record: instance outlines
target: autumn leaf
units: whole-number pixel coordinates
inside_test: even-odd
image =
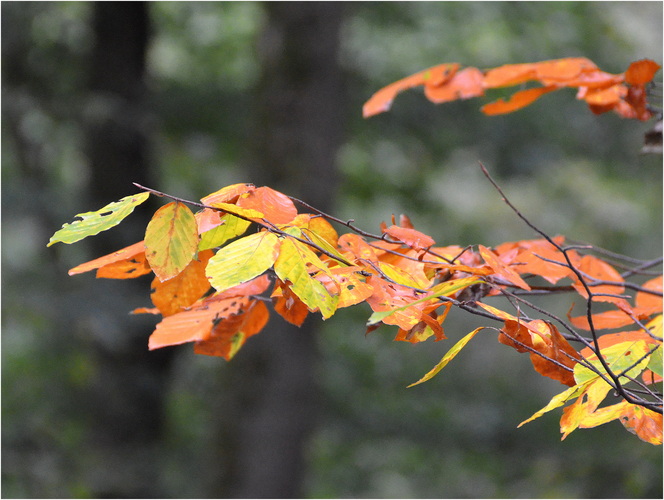
[[[194,342],[194,353],[222,357],[230,361],[244,344],[248,338],[260,332],[265,326],[269,319],[268,309],[262,301],[253,300],[245,309],[218,322],[214,326],[209,337],[205,340]]]
[[[432,86],[441,86],[455,74],[460,65],[456,63],[449,63],[436,66],[425,70],[400,80],[376,92],[363,106],[363,116],[366,118],[389,110],[395,97],[401,92],[416,86],[424,85],[428,80]]]
[[[198,246],[199,250],[205,250],[221,246],[229,240],[245,233],[251,224],[251,222],[227,213],[220,217],[220,224],[206,231],[201,233],[200,241]]]
[[[287,237],[282,243],[279,255],[274,264],[274,269],[277,275],[283,282],[288,284],[293,292],[313,311],[319,310],[324,319],[331,317],[337,309],[338,296],[330,294],[322,283],[310,276],[308,267],[314,259],[300,243]]]
[[[429,380],[439,373],[466,345],[477,333],[486,327],[478,327],[478,328],[469,333],[460,340],[447,352],[438,364],[418,381],[408,386],[408,388],[418,385]]]
[[[290,198],[283,194],[269,187],[260,187],[245,194],[239,197],[237,202],[237,206],[245,209],[255,210],[263,214],[263,218],[268,220],[274,224],[286,224],[292,221],[297,215],[297,210]]]
[[[624,76],[625,82],[631,85],[643,85],[651,81],[661,66],[649,59],[644,59],[631,63]]]
[[[250,305],[251,298],[237,297],[222,299],[214,295],[199,302],[191,308],[166,317],[157,325],[155,330],[150,337],[148,346],[150,350],[172,345],[176,345],[188,342],[206,340],[210,337],[213,326],[217,322],[238,313]]]
[[[366,324],[371,325],[381,322],[397,325],[405,330],[409,330],[421,320],[424,303],[442,296],[451,296],[460,291],[482,281],[474,277],[467,277],[440,283],[431,288],[427,294],[418,298],[412,289],[388,282],[376,277],[371,277],[368,283],[374,287],[374,294],[366,300],[374,311]]]
[[[434,103],[439,103],[453,101],[459,99],[467,99],[484,95],[483,74],[478,68],[469,67],[455,73],[452,77],[441,84],[435,85],[425,82],[424,92],[427,99]]]
[[[119,279],[131,279],[151,273],[152,271],[146,258],[144,250],[134,256],[123,260],[107,264],[97,269],[96,278]],[[144,242],[140,242],[142,247]]]
[[[205,268],[209,259],[214,254],[210,249],[198,253],[198,259],[192,260],[182,272],[170,279],[162,282],[158,277],[153,280],[151,298],[153,303],[164,317],[174,314],[194,303],[210,290],[211,286],[205,275]]]
[[[597,257],[590,255],[584,255],[576,268],[584,274],[584,279],[589,286],[593,295],[593,299],[598,301],[619,303],[626,302],[623,298],[604,295],[601,294],[621,295],[624,291],[624,285],[604,285],[592,286],[595,280],[600,281],[623,282],[624,280],[620,274],[610,265]],[[573,286],[581,296],[588,299],[588,292],[575,275]]]
[[[398,240],[411,247],[418,250],[424,250],[434,245],[435,241],[429,236],[414,229],[400,227],[393,225],[384,229],[384,233],[394,239]]]
[[[194,215],[187,206],[179,202],[172,202],[160,208],[154,215],[146,228],[145,241],[146,257],[155,275],[162,281],[168,280],[183,271],[195,256],[199,242],[198,229]]]
[[[291,289],[291,288],[280,280],[278,280],[271,296],[272,297],[274,310],[288,322],[298,327],[302,325],[309,313],[309,308]]]
[[[201,199],[201,203],[205,205],[211,206],[216,203],[225,203],[232,204],[242,195],[250,192],[256,189],[253,184],[245,183],[239,183],[224,187],[217,191],[208,195]]]
[[[70,276],[86,272],[106,266],[114,263],[123,261],[134,258],[145,251],[144,241],[141,241],[134,244],[93,260],[81,264],[69,270],[68,273]]]
[[[487,264],[487,265],[493,269],[494,273],[507,281],[520,288],[530,291],[531,287],[519,276],[519,274],[506,264],[492,251],[482,245],[478,246],[480,254]]]
[[[149,196],[148,191],[134,195],[125,197],[118,201],[113,202],[94,212],[87,212],[75,215],[81,220],[75,220],[71,223],[65,224],[51,237],[47,246],[50,246],[58,242],[69,244],[73,243],[107,230],[117,225],[125,218],[133,212],[134,208],[147,200]]]
[[[481,111],[485,114],[490,116],[509,113],[513,112],[529,105],[530,105],[541,96],[558,89],[554,86],[547,86],[528,89],[517,92],[510,97],[508,101],[501,99],[491,103],[482,106]]]
[[[522,322],[506,317],[504,326],[498,338],[499,342],[513,348],[519,352],[528,352],[534,368],[540,374],[558,381],[566,385],[573,386],[579,381],[575,381],[572,368],[577,365],[578,354],[564,338],[553,324],[540,320],[535,320],[528,322]],[[481,304],[486,310],[486,305]]]
[[[273,232],[262,231],[239,239],[221,248],[210,260],[206,270],[206,274],[212,286],[220,292],[250,280],[263,273],[273,265],[278,255],[281,241]]]
[[[598,407],[612,388],[603,379],[597,379],[585,385],[583,391],[579,395],[575,402],[563,409],[563,414],[560,421],[560,425],[562,436],[561,440],[564,440],[567,436],[581,425],[593,427],[587,423],[592,419],[591,415],[595,412]]]

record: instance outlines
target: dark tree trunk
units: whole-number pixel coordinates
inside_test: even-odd
[[[121,282],[122,287],[113,291],[126,299],[119,305],[113,300],[105,300],[103,304],[95,304],[95,314],[112,318],[106,325],[84,334],[91,337],[97,370],[86,400],[82,402],[92,421],[92,448],[99,462],[90,464],[86,474],[93,497],[147,497],[164,496],[156,485],[159,465],[156,452],[160,439],[168,370],[173,351],[153,352],[147,351],[147,339],[151,330],[149,325],[140,326],[139,318],[128,316],[127,312],[143,300],[148,284],[144,279]],[[131,181],[153,186],[151,171],[149,141],[150,117],[146,104],[145,61],[150,34],[148,4],[141,2],[95,2],[93,10],[93,28],[95,40],[91,54],[88,98],[84,112],[86,153],[90,163],[90,206],[100,206],[137,191]],[[92,242],[95,254],[103,255],[140,240],[150,214],[148,209],[139,210],[122,224],[124,228],[96,236]],[[133,297],[138,300],[132,305],[127,297]]]
[[[256,97],[255,131],[250,145],[254,163],[250,169],[251,181],[258,185],[266,185],[304,199],[318,208],[329,210],[332,205],[337,184],[335,157],[342,140],[342,108],[344,103],[340,69],[337,61],[342,11],[342,4],[321,2],[276,2],[266,4],[267,20],[259,50],[262,66],[262,76]],[[214,486],[213,495],[244,498],[291,498],[301,496],[305,467],[305,447],[316,419],[317,388],[315,383],[316,331],[319,319],[317,314],[311,316],[299,330],[276,316],[263,333],[250,340],[225,371],[224,391],[220,398],[218,482]]]

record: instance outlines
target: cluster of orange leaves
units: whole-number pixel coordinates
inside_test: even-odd
[[[521,352],[528,352],[536,372],[570,386],[575,386],[574,369],[579,360],[592,355],[594,351],[578,352],[550,321],[523,319],[485,303],[485,299],[512,290],[532,291],[531,281],[541,279],[553,285],[569,279],[569,288],[587,299],[588,293],[558,248],[565,243],[562,237],[505,243],[492,249],[479,245],[477,249],[437,245],[431,237],[415,229],[407,217],[381,226],[381,234],[370,237],[351,232],[340,235],[321,214],[299,213],[291,198],[268,187],[237,184],[222,189],[202,199],[203,210],[183,216],[189,209],[182,203],[173,201],[159,210],[148,227],[164,213],[170,214],[165,237],[160,245],[175,247],[184,231],[180,220],[195,220],[195,249],[188,261],[176,270],[168,259],[155,259],[151,245],[141,242],[70,269],[70,275],[96,270],[98,277],[121,279],[134,278],[154,272],[151,297],[154,308],[139,308],[133,312],[159,314],[163,317],[148,341],[150,350],[193,341],[195,353],[220,356],[230,360],[249,337],[260,332],[269,321],[268,302],[277,314],[295,325],[301,325],[310,313],[318,311],[327,319],[338,309],[366,302],[374,313],[368,322],[367,333],[385,324],[398,327],[395,340],[416,343],[432,338],[436,341],[446,339],[443,323],[452,305],[477,305],[504,323],[497,340]],[[593,315],[594,329],[613,329],[634,323],[634,317],[644,321],[662,312],[662,299],[643,290],[637,293],[633,305],[626,299],[622,276],[603,259],[570,250],[567,255],[593,291],[593,299],[615,307]],[[644,338],[649,345],[662,344],[653,335],[632,331],[600,336],[600,345]],[[217,276],[235,272],[225,268],[223,262],[240,262],[250,272],[230,282]],[[643,289],[662,294],[662,276],[644,283]],[[569,318],[580,329],[590,328],[586,317]],[[662,378],[645,369],[641,377],[650,383]],[[661,422],[661,416],[647,409],[646,419]],[[252,221],[258,225],[258,231],[245,235]],[[208,245],[220,246],[216,254]],[[229,289],[217,283],[233,283]],[[648,440],[661,441],[661,434]]]
[[[150,294],[153,307],[134,310],[163,316],[148,341],[150,350],[193,341],[195,353],[232,358],[248,338],[264,330],[269,318],[268,304],[288,322],[300,326],[311,313],[319,312],[325,320],[341,308],[367,303],[373,312],[367,324],[367,334],[383,325],[397,326],[396,340],[414,343],[447,339],[443,325],[450,309],[455,306],[502,321],[497,341],[529,356],[536,371],[569,387],[523,424],[576,398],[563,411],[561,422],[563,439],[576,428],[594,427],[616,419],[641,439],[652,444],[662,444],[662,404],[632,398],[636,393],[662,398],[651,386],[662,381],[662,275],[634,287],[605,259],[565,248],[564,236],[506,243],[493,247],[438,246],[432,237],[415,229],[407,216],[382,225],[380,235],[372,235],[323,213],[299,213],[292,198],[270,188],[237,183],[204,197],[200,204],[178,200],[159,208],[147,228],[145,240],[69,270],[70,275],[95,270],[98,278],[128,279],[154,273]],[[613,110],[624,118],[646,120],[652,116],[646,101],[646,87],[660,67],[650,59],[633,62],[625,73],[617,75],[602,72],[586,58],[569,58],[536,63],[508,65],[485,71],[452,63],[430,68],[380,89],[363,107],[365,118],[388,110],[399,92],[423,84],[426,97],[436,103],[481,96],[488,89],[537,82],[542,86],[519,90],[507,101],[501,100],[485,105],[481,110],[488,115],[508,113],[527,106],[546,93],[566,87],[578,88],[577,98],[585,101],[595,114]],[[554,289],[578,294],[586,305],[587,315],[574,317],[570,311],[564,336],[552,321],[511,314],[486,302],[493,296],[504,295],[514,300],[538,287],[543,291]],[[80,214],[83,220],[64,227],[50,240],[70,243],[113,226],[146,198],[128,197],[94,213]],[[433,378],[484,326],[458,340],[437,366],[412,386]],[[599,406],[612,388],[624,398],[619,404]],[[353,231],[339,235],[329,221],[345,225]],[[623,392],[626,384],[637,384],[637,392]],[[603,311],[590,313],[593,305],[603,305]],[[186,204],[202,208],[195,215]]]
[[[652,80],[660,66],[651,60],[645,59],[632,63],[624,73],[613,74],[602,71],[589,59],[579,57],[520,64],[511,64],[483,71],[474,67],[461,68],[459,63],[442,64],[414,74],[385,87],[374,94],[363,106],[363,117],[369,117],[388,110],[397,94],[412,87],[423,86],[425,95],[433,103],[440,103],[483,96],[486,90],[524,84],[533,81],[542,85],[515,92],[507,102],[502,99],[482,106],[482,111],[488,116],[509,113],[529,105],[543,95],[564,88],[577,88],[577,99],[585,101],[593,113],[598,114],[613,110],[624,118],[647,120],[652,117],[652,113],[647,107],[645,85]]]

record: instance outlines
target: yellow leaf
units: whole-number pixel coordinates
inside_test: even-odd
[[[465,336],[460,340],[450,349],[436,366],[415,383],[408,385],[409,388],[429,380],[439,373],[465,346],[479,331],[486,327],[479,327]]]
[[[186,205],[178,202],[172,202],[160,208],[154,215],[146,228],[145,239],[146,258],[156,276],[162,281],[168,280],[183,271],[195,256],[198,246],[199,239],[197,225],[194,215]]]
[[[325,265],[306,246],[287,237],[282,243],[279,255],[274,264],[274,269],[278,277],[285,283],[289,284],[291,289],[312,311],[319,310],[324,319],[331,317],[337,309],[338,297],[331,295],[322,283],[310,276],[308,267],[312,265],[317,268],[320,264]]]
[[[517,427],[518,428],[527,423],[532,421],[546,413],[565,404],[569,400],[577,396],[583,389],[586,385],[577,385],[572,387],[571,387],[553,397],[546,406],[534,414],[528,419],[520,423]]]
[[[206,269],[206,274],[212,286],[220,292],[250,280],[263,273],[273,265],[279,252],[280,239],[273,233],[266,231],[262,231],[237,240],[222,248],[210,260]]]

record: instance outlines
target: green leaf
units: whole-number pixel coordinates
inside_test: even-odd
[[[286,238],[282,243],[280,254],[274,265],[275,272],[284,283],[290,283],[291,290],[312,310],[319,309],[324,319],[331,317],[336,311],[339,296],[332,296],[322,283],[310,276],[306,264],[312,264],[318,269],[320,264],[324,265],[310,249],[299,242]],[[319,261],[313,262],[312,255]]]
[[[660,344],[655,351],[654,350],[650,356],[650,361],[648,364],[648,368],[655,373],[660,376],[664,376],[663,373],[663,363],[662,348]]]
[[[244,233],[252,223],[227,213],[220,218],[224,223],[206,232],[202,233],[198,249],[203,250],[219,247],[229,240]]]
[[[177,275],[184,270],[196,254],[199,240],[197,225],[194,215],[187,206],[179,202],[172,202],[157,210],[146,228],[145,238],[146,258],[155,275],[163,282]]]
[[[443,282],[436,285],[430,289],[430,294],[422,298],[391,310],[374,312],[370,317],[367,323],[369,325],[373,325],[378,323],[395,312],[400,311],[412,306],[441,296],[448,296],[462,289],[483,281],[473,277],[462,278]]]
[[[263,231],[239,239],[220,249],[210,260],[206,269],[206,274],[212,286],[217,290],[221,292],[250,280],[263,273],[273,265],[278,256],[281,240],[273,232]]]
[[[125,218],[132,213],[135,207],[147,200],[150,193],[145,192],[134,195],[125,197],[118,201],[113,202],[94,212],[87,212],[75,215],[82,220],[75,220],[71,223],[64,224],[51,238],[47,246],[50,246],[57,242],[62,242],[68,244],[74,243],[87,237],[92,236],[109,229],[120,223]]]
[[[630,341],[617,344],[601,349],[602,354],[612,372],[617,375],[625,375],[624,371],[628,369],[627,375],[634,377],[643,371],[648,364],[650,356],[646,356],[649,350],[647,343],[643,340]],[[598,374],[582,365],[581,363],[577,363],[574,367],[574,378],[578,385],[599,378]],[[591,364],[601,373],[607,373],[597,357],[586,360]],[[623,376],[618,379],[622,383],[627,383],[629,380]]]
[[[460,340],[450,349],[436,366],[415,383],[409,385],[408,388],[418,385],[429,380],[439,373],[465,346],[479,331],[486,327],[478,327],[478,328],[469,333]]]

